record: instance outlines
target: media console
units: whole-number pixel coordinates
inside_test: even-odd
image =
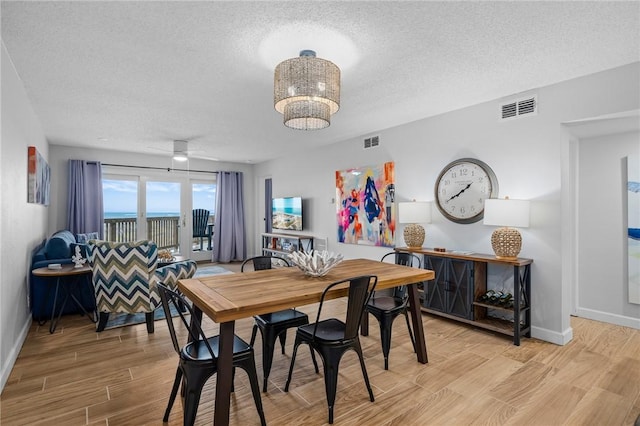
[[[288,254],[294,251],[299,251],[309,253],[313,248],[314,237],[309,235],[305,235],[281,233],[262,233],[262,251],[263,255],[272,255],[284,257]]]

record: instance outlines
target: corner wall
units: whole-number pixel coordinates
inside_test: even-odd
[[[0,267],[0,390],[4,387],[26,336],[31,323],[30,310],[28,304],[28,277],[32,252],[46,237],[46,218],[52,207],[27,203],[27,146],[36,146],[41,155],[48,161],[48,144],[44,136],[41,125],[32,107],[22,83],[15,70],[5,47],[2,42],[1,65],[1,85],[2,89],[1,112],[0,169]]]
[[[372,130],[367,134],[300,154],[294,154],[256,165],[255,176],[272,176],[274,197],[286,195],[302,195],[305,200],[305,225],[309,225],[306,233],[329,238],[329,250],[342,253],[347,258],[365,257],[378,260],[388,249],[384,248],[342,244],[336,243],[335,191],[334,174],[336,170],[394,161],[396,173],[396,201],[412,200],[433,201],[435,181],[442,168],[451,161],[463,157],[474,157],[486,162],[496,173],[499,183],[499,196],[531,200],[531,227],[522,230],[523,248],[520,256],[534,259],[532,270],[532,324],[534,337],[563,345],[571,339],[570,316],[571,311],[570,284],[563,276],[565,267],[562,250],[564,238],[562,188],[563,148],[566,141],[561,122],[637,109],[640,105],[640,62],[628,65],[504,98],[511,99],[533,93],[538,93],[538,115],[502,122],[498,121],[499,99],[388,129]],[[462,225],[449,222],[434,208],[432,212],[432,223],[426,226],[427,237],[424,246],[492,253],[490,237],[493,228],[478,223]],[[363,150],[363,138],[379,134],[380,147]],[[401,226],[396,235],[396,245],[404,246]]]

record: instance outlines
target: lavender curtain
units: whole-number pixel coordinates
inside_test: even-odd
[[[103,238],[103,224],[104,220],[102,182],[102,171],[100,162],[79,160],[69,160],[68,199],[68,220],[67,229],[74,234],[98,232],[100,238]]]
[[[246,259],[245,229],[244,214],[243,191],[243,176],[242,172],[217,172],[217,199],[216,204],[215,227],[212,262],[223,262],[227,263],[234,260],[238,261]]]

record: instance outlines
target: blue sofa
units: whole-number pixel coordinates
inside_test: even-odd
[[[70,231],[62,230],[55,233],[38,249],[34,253],[32,257],[31,270],[47,266],[54,263],[65,264],[72,264],[71,256],[75,254],[75,247],[80,245],[82,254],[86,259],[86,245],[77,241],[75,236]],[[34,320],[41,322],[51,318],[54,298],[55,280],[35,276],[30,273],[30,296],[32,316]],[[74,294],[88,313],[95,310],[95,297],[92,282],[87,274],[78,284]],[[81,311],[75,304],[68,301],[62,314],[77,313]],[[81,239],[91,238],[91,235],[82,234]],[[73,276],[67,279],[75,279]]]

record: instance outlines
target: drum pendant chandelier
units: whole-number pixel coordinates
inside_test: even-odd
[[[340,104],[340,69],[333,63],[325,59],[317,58],[315,52],[311,50],[302,50],[299,57],[285,60],[276,66],[274,77],[274,108],[284,116],[284,125],[293,129],[308,130],[315,130],[329,127],[331,116],[338,111]]]

